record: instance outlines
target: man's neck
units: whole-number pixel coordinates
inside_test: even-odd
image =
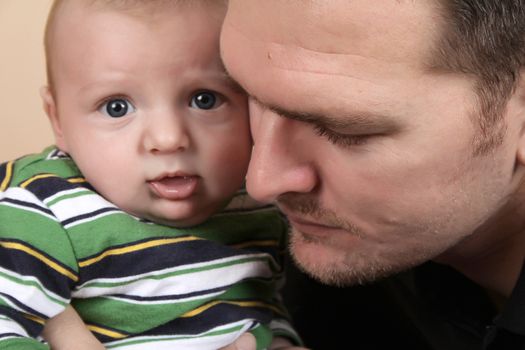
[[[520,274],[525,258],[525,204],[517,200],[509,202],[499,215],[486,224],[469,237],[455,247],[436,259],[436,262],[451,266],[473,281],[489,291],[496,299],[509,298]]]

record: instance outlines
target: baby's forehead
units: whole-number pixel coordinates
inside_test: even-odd
[[[225,10],[227,1],[225,0],[73,0],[55,0],[50,12],[48,19],[48,25],[59,20],[61,16],[67,16],[72,14],[75,10],[84,12],[86,14],[90,11],[115,11],[124,14],[128,14],[145,20],[152,19],[168,10],[174,9],[178,9],[186,11],[191,10],[200,11],[204,10],[209,11],[213,8]],[[209,12],[212,16],[214,11]],[[224,11],[217,11],[221,13]]]
[[[136,29],[139,33],[143,28],[147,28],[142,34],[150,30],[160,33],[167,30],[171,31],[170,35],[161,35],[172,38],[187,33],[185,28],[172,29],[180,22],[187,23],[186,19],[197,15],[201,20],[199,25],[207,27],[201,33],[218,33],[226,11],[226,2],[221,0],[55,0],[49,14],[44,40],[45,44],[46,68],[49,86],[53,86],[55,71],[61,66],[58,62],[73,49],[77,52],[88,48],[88,40],[103,40],[108,33],[109,28],[118,28],[129,35],[134,35]],[[192,26],[189,22],[185,27]]]
[[[84,20],[91,14],[107,12],[117,13],[120,15],[128,15],[134,18],[149,24],[154,24],[167,19],[171,21],[177,20],[175,17],[169,17],[176,11],[186,12],[189,11],[199,11],[205,13],[211,17],[216,17],[222,19],[226,10],[226,0],[73,0],[55,0],[50,10],[46,27],[44,39],[46,54],[46,59],[50,59],[50,53],[56,51],[57,38],[61,33],[68,32],[71,26],[76,26],[75,19]]]

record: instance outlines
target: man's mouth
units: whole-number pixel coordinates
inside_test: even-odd
[[[281,211],[285,214],[289,221],[290,225],[304,236],[316,241],[321,241],[331,239],[335,236],[343,234],[343,235],[354,234],[351,229],[350,231],[343,225],[329,219],[328,217],[324,218],[317,218],[298,214],[291,210],[281,207]]]
[[[181,174],[177,174],[171,175],[163,175],[147,182],[154,194],[161,198],[171,200],[183,200],[192,196],[196,190],[200,177],[195,175]]]

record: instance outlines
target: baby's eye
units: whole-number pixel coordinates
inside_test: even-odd
[[[119,118],[131,113],[135,112],[135,108],[128,100],[121,98],[115,98],[107,101],[99,108],[99,112],[100,112],[110,117],[115,118]]]
[[[190,107],[199,109],[208,110],[213,109],[218,107],[222,104],[222,100],[216,93],[209,91],[202,91],[195,94],[191,97],[190,103]]]

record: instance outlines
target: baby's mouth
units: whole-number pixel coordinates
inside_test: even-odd
[[[170,200],[183,200],[191,197],[194,193],[198,184],[200,177],[195,175],[181,175],[179,176],[163,176],[154,180],[148,181],[149,186],[158,197]]]

